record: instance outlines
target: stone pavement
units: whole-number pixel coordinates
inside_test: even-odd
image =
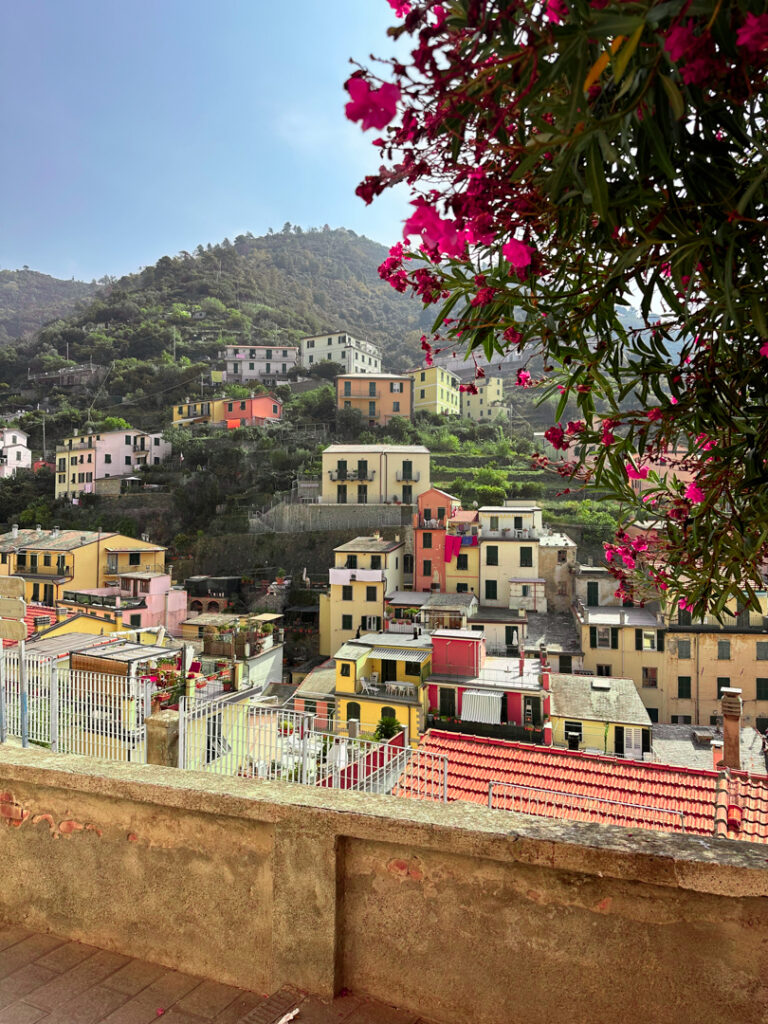
[[[416,1014],[403,1012],[379,1003],[345,994],[327,1003],[287,987],[269,997],[192,976],[159,965],[99,949],[89,945],[0,923],[0,1024],[151,1024],[162,1020],[162,1024],[275,1024],[298,1007],[292,1024],[429,1024]]]

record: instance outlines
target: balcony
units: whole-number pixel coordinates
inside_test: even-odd
[[[121,564],[111,561],[109,561],[104,572],[104,576],[116,576],[125,573],[152,572],[165,573],[165,568],[164,561],[156,562],[149,562],[138,564],[129,564],[125,563]]]
[[[396,480],[399,482],[419,482],[421,477],[420,471],[416,470],[412,470],[408,471],[404,470],[398,470],[396,473]]]
[[[527,529],[517,529],[510,527],[502,527],[495,529],[491,529],[487,527],[481,527],[479,534],[482,539],[494,539],[524,541],[535,540],[539,540],[542,535],[542,531],[532,527]]]
[[[384,581],[384,574],[382,569],[376,569],[354,568],[346,566],[344,567],[333,568],[329,570],[329,583],[332,585],[347,585],[353,582],[380,583]]]
[[[523,726],[512,723],[503,723],[495,724],[467,721],[458,718],[442,717],[438,715],[426,715],[426,727],[442,731],[539,745],[543,743],[544,734],[543,730],[532,725],[528,726]]]
[[[366,390],[364,391],[358,390],[351,392],[344,392],[344,394],[340,396],[342,399],[371,400],[380,399],[382,396],[382,391],[378,388],[373,392]]]
[[[127,591],[118,591],[112,595],[91,594],[84,592],[63,591],[62,602],[84,606],[111,609],[120,609],[129,610],[146,607],[144,598],[135,596]]]
[[[420,518],[418,524],[419,528],[424,529],[446,529],[446,519],[428,519]]]
[[[37,576],[52,577],[68,575],[72,575],[73,569],[65,563],[59,563],[47,566],[36,562],[28,562],[17,559],[16,566],[16,573],[23,576]]]
[[[375,478],[375,469],[369,468],[364,470],[354,469],[342,470],[336,469],[329,470],[329,476],[332,481],[347,482],[372,482]]]

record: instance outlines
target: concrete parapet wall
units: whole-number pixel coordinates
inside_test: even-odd
[[[287,983],[326,997],[343,987],[450,1024],[490,1024],[638,1020],[672,1024],[764,1021],[768,995],[765,971],[768,930],[766,847],[522,816],[468,805],[439,805],[251,780],[221,778],[162,767],[115,764],[0,746],[0,918],[265,993]]]
[[[305,531],[344,530],[361,530],[365,531],[386,527],[396,528],[410,526],[414,506],[409,505],[355,504],[284,504],[277,505],[261,516],[250,521],[253,529],[277,532],[294,533]]]

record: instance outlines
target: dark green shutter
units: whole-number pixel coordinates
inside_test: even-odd
[[[594,625],[589,627],[590,647],[595,649],[597,646],[597,629]]]
[[[651,749],[651,733],[649,729],[642,729],[642,753],[650,753]]]
[[[658,651],[663,652],[664,650],[664,637],[665,635],[663,631],[657,631],[657,647]]]
[[[624,727],[617,725],[614,728],[615,743],[614,741],[614,753],[623,756],[624,752]]]
[[[642,629],[637,628],[635,631],[635,649],[642,652],[643,646],[643,633]]]
[[[618,649],[619,645],[619,631],[618,627],[611,627],[611,649]]]

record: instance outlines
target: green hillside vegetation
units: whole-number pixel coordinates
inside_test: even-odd
[[[0,270],[0,347],[13,340],[33,333],[49,321],[57,317],[65,316],[74,311],[78,303],[92,296],[97,288],[95,281],[89,284],[74,280],[61,280],[26,268],[19,270]]]

